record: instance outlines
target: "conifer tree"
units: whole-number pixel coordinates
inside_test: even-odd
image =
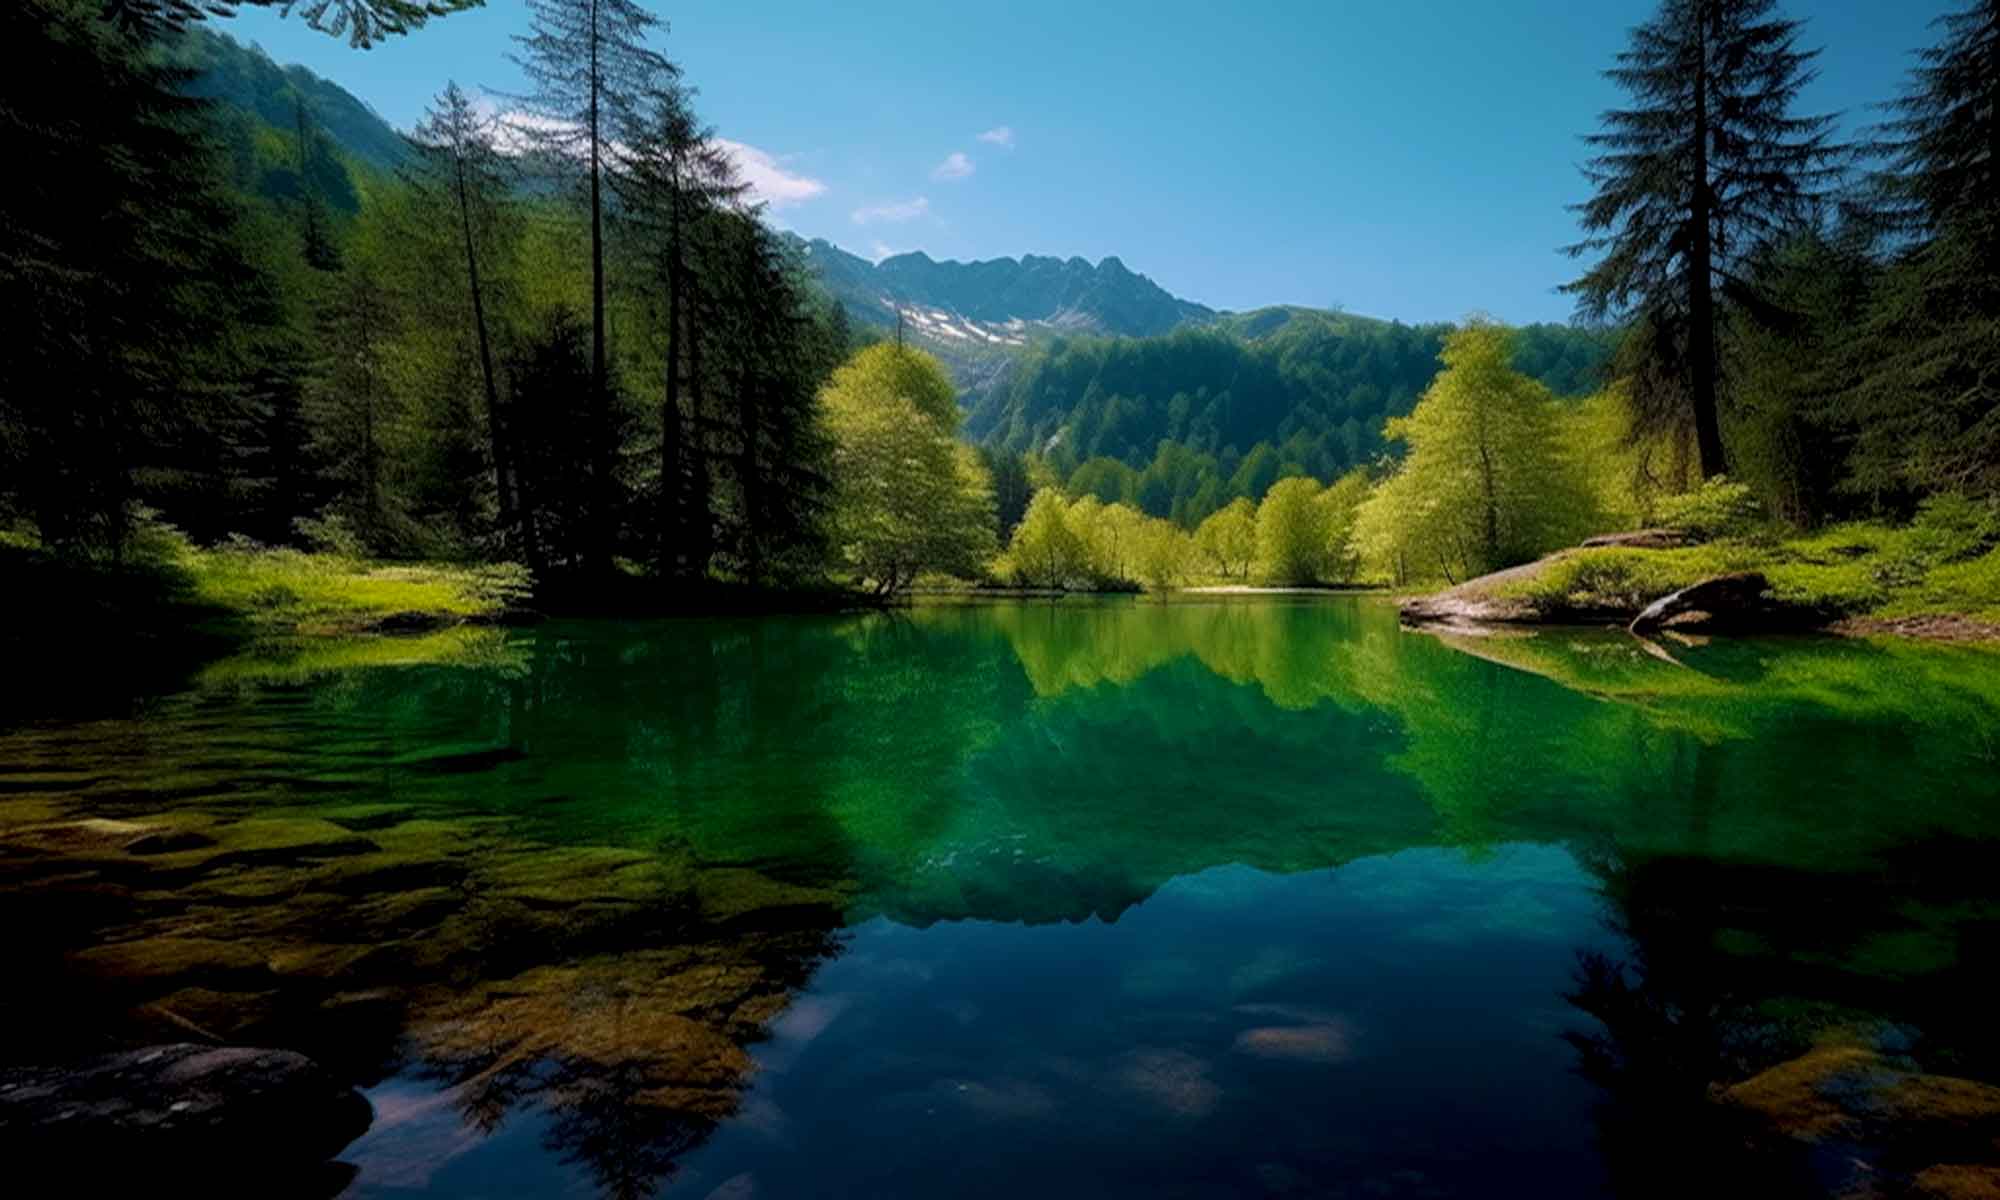
[[[616,447],[606,327],[605,195],[620,164],[615,135],[633,126],[641,96],[677,70],[644,41],[661,21],[633,0],[526,0],[532,32],[517,38],[524,50],[516,59],[534,90],[520,98],[531,120],[518,127],[548,158],[578,180],[587,210],[591,278],[589,432],[589,527],[583,568],[608,571],[616,535]]]
[[[149,37],[183,28],[191,23],[213,17],[231,17],[241,7],[281,7],[288,13],[296,8],[311,27],[348,40],[353,47],[366,48],[388,37],[403,34],[424,24],[430,18],[481,6],[485,0],[102,0],[105,16],[130,32]]]
[[[10,315],[7,335],[0,339],[0,499],[34,520],[45,545],[87,553],[117,552],[124,542],[131,503],[143,498],[141,480],[164,450],[222,452],[198,427],[214,415],[218,391],[245,373],[234,331],[254,324],[267,287],[239,241],[238,209],[219,184],[227,174],[204,133],[205,103],[185,96],[186,73],[167,66],[104,23],[90,0],[20,0],[0,6],[0,133],[8,147],[12,180],[0,229],[0,307]],[[88,87],[50,88],[50,79],[90,81]]]
[[[703,378],[698,366],[705,337],[703,264],[715,256],[697,252],[705,230],[726,229],[709,218],[740,205],[748,192],[710,130],[701,125],[692,107],[693,96],[670,67],[660,72],[624,131],[625,167],[618,180],[628,217],[651,248],[653,290],[665,317],[664,355],[654,559],[662,576],[697,577],[705,570],[714,530],[710,467],[702,399]]]
[[[536,567],[540,556],[531,524],[523,521],[518,462],[512,419],[500,393],[494,296],[496,263],[511,251],[516,215],[511,197],[512,169],[496,146],[491,119],[482,117],[456,82],[448,84],[410,139],[417,156],[402,174],[427,225],[420,235],[440,248],[449,245],[453,272],[464,284],[457,319],[476,361],[486,437],[486,457],[491,465],[503,550]]]
[[[1691,426],[1703,476],[1721,475],[1727,468],[1719,415],[1720,369],[1718,333],[1723,301],[1756,302],[1741,266],[1748,255],[1806,219],[1838,174],[1838,150],[1829,141],[1831,118],[1795,115],[1793,102],[1812,77],[1815,52],[1798,48],[1799,22],[1776,15],[1776,0],[1664,0],[1656,17],[1632,30],[1632,42],[1606,75],[1631,95],[1631,107],[1609,111],[1586,141],[1600,153],[1584,168],[1596,195],[1576,208],[1587,236],[1567,251],[1597,259],[1586,273],[1566,287],[1589,319],[1634,319],[1650,335],[1645,350],[1656,363],[1633,398],[1653,424]]]
[[[1847,336],[1860,382],[1837,401],[1842,419],[1856,431],[1848,488],[1872,499],[1904,502],[1936,489],[2000,495],[2000,47],[2000,0],[1978,0],[1940,19],[1944,39],[1926,51],[1877,148],[1887,163],[1872,179],[1870,215],[1899,241],[1859,334]]]

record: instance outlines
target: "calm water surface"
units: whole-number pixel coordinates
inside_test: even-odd
[[[949,605],[854,618],[576,625],[313,647],[221,662],[131,706],[0,730],[0,918],[16,941],[0,1017],[0,1060],[35,1060],[202,1033],[309,1052],[368,1091],[378,1115],[330,1192],[390,1196],[1007,1197],[1629,1196],[1682,1193],[1732,1151],[1706,1132],[1707,1088],[1782,1060],[1830,1022],[1892,1022],[1934,1062],[1979,1079],[2000,1076],[1979,969],[2000,946],[2000,656],[1984,651],[1848,642],[1728,642],[1652,657],[1623,636],[1570,633],[1452,643],[1403,632],[1375,600]]]

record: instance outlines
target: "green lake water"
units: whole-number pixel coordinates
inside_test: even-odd
[[[391,1196],[984,1197],[1654,1196],[1713,1189],[1741,1141],[1715,1132],[1709,1090],[1796,1055],[1831,1027],[1890,1029],[1933,1070],[2000,1082],[2000,1047],[1983,978],[2000,944],[2000,653],[1858,640],[1727,641],[1651,652],[1623,635],[1568,631],[1459,641],[1406,632],[1378,599],[1243,599],[940,605],[855,617],[549,625],[275,650],[191,669],[134,697],[0,728],[0,915],[14,961],[0,1003],[0,1061],[39,1061],[197,1035],[304,1050],[368,1092],[377,1118],[340,1169],[272,1192]],[[1763,1195],[1808,1184],[1813,1165],[1759,1154]]]

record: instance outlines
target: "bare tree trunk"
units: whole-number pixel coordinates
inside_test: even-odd
[[[505,539],[514,539],[533,570],[538,556],[531,547],[532,536],[520,518],[520,500],[507,414],[503,410],[498,396],[495,370],[485,312],[476,245],[472,229],[463,148],[454,147],[455,175],[472,310],[487,410],[489,449],[494,467],[499,522]]]
[[[680,574],[686,549],[682,528],[684,517],[682,484],[684,451],[680,391],[683,310],[682,205],[677,168],[670,203],[667,259],[669,304],[664,391],[661,413],[662,437],[660,460],[659,571],[664,575]]]
[[[587,556],[589,569],[609,571],[613,539],[611,510],[613,458],[606,357],[605,292],[602,205],[602,137],[600,100],[603,83],[599,59],[601,35],[599,28],[597,0],[590,0],[589,104],[588,118],[592,276],[592,394],[590,398],[591,432],[591,547]]]
[[[1719,427],[1713,279],[1713,196],[1709,178],[1710,84],[1708,70],[1706,29],[1699,25],[1697,78],[1695,88],[1693,198],[1689,269],[1689,340],[1690,400],[1702,475],[1705,480],[1726,473],[1726,462]]]

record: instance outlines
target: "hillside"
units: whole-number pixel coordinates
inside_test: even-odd
[[[226,34],[194,25],[167,50],[170,60],[197,73],[188,91],[253,116],[266,125],[279,130],[293,130],[296,120],[295,97],[304,99],[312,120],[338,148],[358,161],[379,169],[391,169],[407,160],[410,151],[405,139],[370,107],[347,90],[299,65],[280,66],[259,47],[243,45]]]
[[[1002,451],[1040,453],[1079,490],[1139,503],[1156,515],[1196,519],[1238,495],[1256,499],[1279,476],[1301,473],[1327,479],[1372,461],[1385,450],[1380,431],[1386,418],[1406,414],[1434,378],[1448,325],[1415,326],[1306,309],[1276,308],[1219,317],[1213,323],[1149,339],[1056,338],[1027,352],[1004,384],[972,399],[967,434]],[[1589,392],[1611,347],[1609,334],[1541,324],[1518,331],[1514,365],[1563,396]]]

